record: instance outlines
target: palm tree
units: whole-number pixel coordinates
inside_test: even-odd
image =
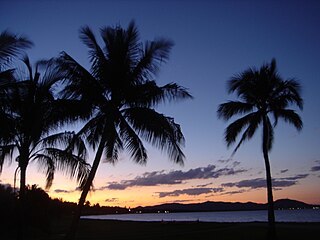
[[[73,132],[56,132],[65,123],[72,122],[76,117],[71,109],[66,109],[70,104],[64,100],[59,100],[55,99],[53,89],[63,77],[50,62],[36,64],[36,68],[34,74],[27,56],[23,60],[28,70],[29,75],[26,80],[16,81],[6,85],[5,89],[6,93],[5,98],[6,100],[3,106],[3,116],[1,124],[5,124],[6,128],[0,132],[0,174],[5,160],[12,161],[14,156],[20,171],[20,187],[19,191],[20,207],[20,226],[18,234],[18,238],[23,238],[24,210],[24,202],[26,187],[26,172],[28,165],[31,161],[36,161],[46,174],[46,189],[51,186],[54,176],[55,170],[60,170],[69,175],[76,178],[79,183],[83,183],[89,172],[88,164],[84,161],[86,153],[84,146],[78,141],[78,149],[67,148],[61,151],[62,146],[67,146],[71,141],[75,141]],[[46,70],[41,78],[37,67],[44,66]]]
[[[89,176],[82,192],[70,231],[67,238],[74,239],[83,204],[91,186],[101,159],[113,163],[117,161],[119,152],[126,150],[135,162],[144,164],[147,160],[147,152],[141,139],[150,143],[161,150],[166,151],[173,162],[182,164],[185,157],[181,149],[184,142],[184,137],[179,125],[172,118],[159,113],[154,109],[159,103],[172,100],[192,98],[186,89],[173,83],[159,87],[153,79],[162,63],[166,62],[173,43],[165,39],[160,39],[142,44],[139,40],[139,33],[133,20],[126,30],[118,26],[114,28],[109,27],[101,29],[101,34],[105,47],[101,48],[89,27],[83,27],[80,32],[80,38],[89,49],[91,68],[90,72],[85,69],[66,53],[62,53],[59,60],[61,68],[69,80],[69,85],[64,89],[63,96],[69,99],[78,99],[91,104],[91,117],[78,134],[84,138],[96,153]]]
[[[268,154],[272,147],[274,140],[274,127],[277,125],[279,118],[292,125],[298,130],[302,130],[303,124],[301,118],[293,109],[287,109],[291,105],[297,105],[302,111],[303,105],[303,101],[300,95],[300,84],[294,79],[283,80],[277,72],[276,61],[274,58],[270,64],[263,65],[259,70],[251,68],[231,78],[228,83],[228,90],[230,94],[235,92],[240,101],[230,101],[219,105],[218,110],[218,117],[227,120],[235,116],[244,114],[246,115],[231,123],[225,130],[225,140],[228,147],[236,142],[237,137],[243,133],[233,153],[234,154],[243,142],[252,138],[259,126],[262,126],[262,147],[265,164],[267,185],[268,213],[269,231],[271,238],[275,236],[275,222],[271,174],[269,158]],[[274,119],[273,125],[270,119],[271,115]]]

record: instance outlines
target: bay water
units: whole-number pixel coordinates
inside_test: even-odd
[[[168,213],[141,213],[119,214],[100,215],[84,216],[80,217],[83,219],[92,219],[111,220],[134,221],[190,221],[213,222],[267,222],[267,210],[261,210],[259,211],[236,211],[214,212],[190,212]],[[302,209],[298,210],[275,210],[276,222],[320,222],[320,209]]]

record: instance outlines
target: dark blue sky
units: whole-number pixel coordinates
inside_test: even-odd
[[[188,88],[196,99],[160,107],[165,114],[172,115],[181,125],[187,141],[185,151],[187,158],[184,170],[212,165],[219,165],[219,160],[229,158],[233,149],[227,149],[223,141],[223,131],[227,124],[216,118],[217,105],[234,97],[226,95],[225,82],[233,75],[253,66],[258,67],[276,57],[280,73],[284,78],[295,77],[302,83],[305,107],[301,115],[304,122],[304,129],[300,134],[292,127],[280,123],[276,130],[275,145],[270,157],[274,175],[280,174],[280,170],[289,169],[283,172],[284,176],[301,173],[309,173],[311,168],[319,165],[320,155],[320,113],[319,109],[320,99],[320,33],[319,29],[320,17],[320,1],[312,1],[174,1],[92,1],[10,1],[2,0],[0,10],[0,30],[10,29],[12,32],[25,34],[34,41],[35,47],[28,52],[32,60],[57,56],[60,51],[66,51],[86,67],[89,67],[86,48],[77,37],[80,26],[89,25],[99,38],[99,28],[105,26],[114,26],[120,24],[125,28],[131,19],[135,20],[140,30],[142,40],[151,40],[157,37],[167,37],[175,42],[169,61],[160,71],[158,81],[163,84],[173,81]],[[239,161],[244,169],[251,169],[249,173],[239,176],[238,181],[255,177],[264,177],[264,167],[261,154],[260,132],[252,141],[244,145],[234,157],[234,161]],[[113,168],[123,177],[129,174],[138,175],[144,172],[166,169],[182,169],[167,161],[165,155],[160,155],[158,151],[149,148],[150,160],[147,166],[143,167],[135,165],[126,159]],[[319,172],[314,171],[315,177],[309,177],[309,181],[320,183]],[[105,182],[110,173],[101,171],[101,182]],[[319,188],[309,190],[316,193],[314,198],[320,199]]]

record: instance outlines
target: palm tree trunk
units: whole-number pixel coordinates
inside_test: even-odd
[[[26,233],[26,223],[27,225],[26,218],[26,205],[25,201],[26,189],[26,173],[27,165],[23,163],[21,164],[20,165],[20,188],[19,192],[18,211],[19,215],[18,220],[18,224],[17,239],[20,240],[24,239],[24,237]]]
[[[273,195],[272,186],[272,182],[271,171],[268,153],[269,146],[269,126],[267,123],[266,116],[263,120],[263,152],[265,164],[266,172],[267,190],[268,210],[268,239],[271,240],[277,239],[276,238],[275,220],[274,207]]]
[[[94,161],[87,180],[82,191],[81,196],[78,203],[77,208],[73,216],[73,218],[70,229],[65,239],[67,240],[71,240],[75,239],[75,237],[79,222],[83,206],[85,202],[86,198],[91,186],[100,162],[103,152],[105,144],[106,137],[102,137],[99,144],[98,149],[96,153]]]

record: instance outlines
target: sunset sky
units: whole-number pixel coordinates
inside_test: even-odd
[[[177,165],[171,162],[165,154],[147,144],[149,156],[148,164],[142,166],[134,163],[123,153],[115,166],[101,162],[94,183],[95,191],[88,194],[88,201],[102,205],[134,207],[172,202],[186,203],[212,201],[266,202],[265,177],[264,164],[261,147],[261,131],[249,142],[245,143],[231,159],[233,148],[228,149],[223,140],[223,132],[228,123],[218,119],[216,111],[219,104],[236,98],[226,92],[226,81],[235,74],[252,67],[258,67],[276,57],[280,74],[284,78],[297,78],[303,87],[304,108],[303,112],[298,111],[304,123],[304,129],[299,133],[293,127],[282,122],[276,127],[275,143],[270,155],[272,174],[274,181],[274,199],[289,198],[313,204],[320,204],[320,49],[320,1],[227,1],[182,0],[108,1],[35,1],[2,0],[0,4],[0,31],[7,29],[12,32],[26,35],[36,44],[28,53],[32,61],[56,56],[64,50],[89,70],[87,49],[79,39],[79,27],[87,25],[95,32],[100,42],[99,29],[105,26],[121,26],[125,28],[133,18],[139,28],[141,40],[152,40],[157,37],[165,37],[174,41],[175,45],[170,55],[170,61],[162,66],[157,81],[161,85],[171,82],[175,82],[189,89],[194,99],[160,106],[157,110],[173,117],[181,125],[186,141],[184,151],[186,158],[184,166]],[[76,181],[58,173],[51,188],[48,192],[50,196],[76,202],[80,195],[76,188]],[[45,175],[38,171],[37,164],[31,164],[27,171],[27,183],[45,187]],[[5,164],[0,179],[0,184],[13,184],[13,176],[16,162],[9,165]]]

